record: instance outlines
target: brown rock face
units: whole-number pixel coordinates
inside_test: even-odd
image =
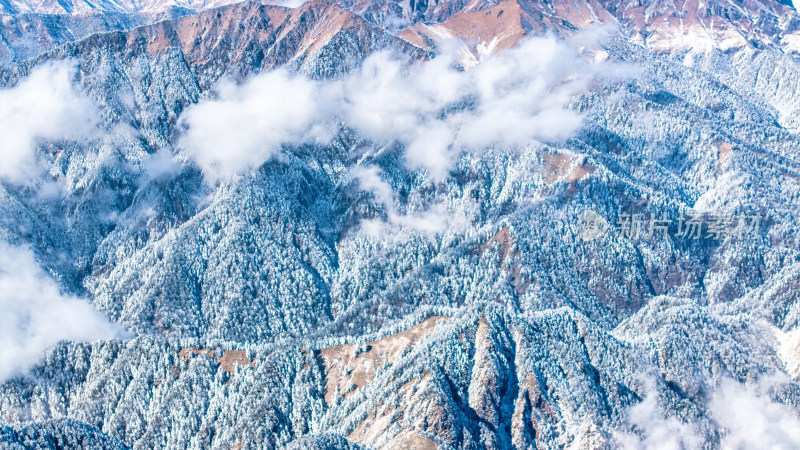
[[[327,372],[327,386],[325,401],[330,404],[335,394],[346,397],[373,380],[377,373],[398,361],[417,341],[432,331],[438,321],[445,318],[441,316],[434,316],[409,329],[382,339],[364,344],[349,344],[323,349],[319,353]]]
[[[414,24],[400,31],[398,35],[421,47],[428,47],[449,37],[458,37],[468,43],[475,54],[485,51],[494,51],[513,46],[519,39],[529,34],[551,33],[569,35],[578,30],[600,25],[609,25],[620,30],[635,42],[660,52],[677,52],[690,49],[705,50],[716,48],[726,51],[768,44],[776,45],[785,51],[796,53],[800,47],[799,21],[796,11],[786,4],[770,1],[748,1],[743,4],[725,1],[703,2],[691,1],[681,4],[663,3],[651,4],[638,1],[609,1],[587,0],[576,2],[551,2],[508,0],[487,8],[487,4],[472,3],[448,14],[441,14],[442,8],[437,8],[439,20],[428,20]]]

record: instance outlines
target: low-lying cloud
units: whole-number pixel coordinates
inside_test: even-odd
[[[629,407],[627,411],[627,422],[640,433],[619,432],[615,433],[615,440],[618,447],[627,450],[638,450],[651,449],[670,450],[693,449],[702,448],[703,440],[694,427],[681,421],[677,417],[665,415],[658,401],[658,395],[652,381],[646,379],[647,394],[642,401]]]
[[[748,388],[730,379],[723,379],[710,401],[712,416],[726,431],[721,442],[724,448],[750,448],[793,449],[800,448],[800,420],[795,412],[785,405],[773,401],[767,393],[771,384],[775,384],[776,380],[765,379],[753,387]]]
[[[256,167],[264,163],[284,144],[300,143],[308,137],[314,123],[324,118],[323,104],[318,91],[319,86],[312,81],[291,74],[283,68],[251,78],[242,85],[236,85],[229,81],[221,83],[217,90],[217,99],[196,104],[186,110],[180,118],[182,126],[189,127],[179,143],[203,170],[209,176],[216,179],[227,176],[248,167]]]
[[[31,251],[26,248],[18,248],[0,242],[0,382],[26,371],[40,359],[48,348],[62,340],[89,341],[123,336],[122,332],[110,323],[87,302],[79,298],[61,293],[55,281],[37,264]]]
[[[36,152],[37,146],[49,141],[83,139],[94,133],[98,120],[98,113],[94,104],[74,88],[72,81],[76,71],[76,61],[58,61],[44,64],[34,69],[29,76],[12,88],[0,90],[0,173],[0,180],[15,182],[23,182],[31,175],[39,171]]]
[[[709,417],[720,430],[720,448],[756,448],[787,449],[800,448],[800,420],[794,411],[785,405],[773,401],[767,392],[781,382],[775,378],[764,376],[750,387],[729,378],[721,379],[707,400],[706,406]],[[614,437],[617,445],[625,450],[703,448],[708,436],[704,436],[695,425],[686,423],[673,416],[665,415],[663,409],[659,406],[657,393],[650,382],[648,393],[643,401],[630,407],[627,411],[627,420],[639,433],[617,432]]]
[[[394,241],[403,241],[409,236],[409,232],[432,236],[446,232],[463,233],[471,229],[472,225],[469,216],[469,208],[465,209],[463,204],[459,209],[450,208],[442,203],[436,203],[427,207],[423,210],[403,214],[397,211],[395,204],[397,203],[396,194],[389,183],[382,179],[382,171],[376,166],[357,166],[350,171],[351,175],[363,191],[371,192],[377,201],[384,209],[386,220],[380,219],[363,220],[360,226],[365,235],[375,238],[384,238],[391,236]]]
[[[535,141],[563,140],[572,135],[580,124],[580,115],[566,107],[573,95],[586,89],[592,80],[604,75],[603,65],[591,63],[567,43],[549,37],[524,40],[517,47],[483,57],[479,64],[464,71],[459,65],[459,54],[455,46],[444,48],[440,55],[430,61],[411,63],[384,51],[369,56],[359,69],[337,80],[315,81],[282,69],[258,75],[239,85],[227,82],[220,85],[215,99],[202,102],[187,109],[180,119],[185,132],[178,143],[186,156],[197,163],[209,178],[216,181],[246,169],[259,167],[284,146],[313,142],[325,143],[340,122],[378,145],[398,143],[403,145],[405,159],[409,168],[425,170],[434,181],[446,177],[461,151],[479,151],[491,146],[521,147]]]

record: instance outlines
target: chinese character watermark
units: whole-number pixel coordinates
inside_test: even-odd
[[[735,214],[715,212],[704,212],[689,210],[681,211],[678,219],[671,219],[663,215],[623,212],[619,214],[616,222],[612,225],[594,210],[588,209],[580,213],[578,234],[585,243],[601,239],[610,232],[615,232],[628,239],[635,240],[657,238],[666,239],[671,236],[682,239],[695,240],[705,239],[716,240],[723,240],[729,237],[739,238],[746,235],[754,236],[759,234],[763,221],[761,216],[757,215]]]
[[[584,242],[588,242],[600,239],[606,235],[611,227],[605,219],[594,211],[589,209],[583,212],[580,217],[580,234],[581,238]]]

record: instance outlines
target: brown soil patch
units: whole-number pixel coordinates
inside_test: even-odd
[[[730,143],[726,142],[722,142],[718,148],[718,155],[716,169],[716,173],[721,173],[728,164],[732,153],[732,147]]]
[[[516,0],[508,0],[486,10],[472,11],[465,11],[454,14],[442,23],[434,25],[428,25],[420,23],[398,32],[398,36],[422,48],[430,48],[429,43],[442,41],[450,37],[458,37],[471,45],[472,52],[477,54],[477,46],[480,45],[492,52],[512,47],[527,34],[522,25],[522,16],[524,12]]]
[[[347,344],[323,349],[318,352],[321,357],[327,373],[327,382],[325,400],[329,405],[336,391],[345,398],[372,381],[378,372],[393,364],[415,344],[420,339],[433,331],[438,320],[448,318],[443,316],[434,316],[409,329],[382,339],[364,344]]]
[[[532,282],[521,274],[521,266],[513,263],[509,264],[508,257],[519,257],[519,252],[511,253],[514,242],[508,226],[504,226],[491,238],[479,247],[481,254],[496,247],[500,257],[500,268],[509,270],[511,275],[510,282],[518,294],[523,295]]]
[[[438,444],[431,440],[424,437],[415,431],[411,430],[400,435],[383,446],[382,445],[381,450],[435,450],[439,448]]]
[[[255,363],[250,361],[245,351],[237,350],[230,350],[224,351],[220,357],[216,357],[222,352],[218,350],[207,348],[200,349],[195,347],[187,347],[179,351],[179,356],[189,362],[193,355],[203,355],[212,359],[218,363],[222,369],[230,373],[234,373],[237,366],[246,366],[255,367]]]
[[[430,374],[426,373],[421,379],[414,378],[405,383],[399,390],[399,399],[397,404],[387,406],[383,401],[377,403],[364,419],[346,438],[352,442],[369,446],[375,446],[377,442],[381,441],[393,426],[400,421],[404,422],[405,430],[400,431],[388,442],[380,446],[381,449],[408,448],[438,448],[435,443],[419,435],[415,430],[420,429],[433,430],[437,418],[444,414],[440,405],[430,399],[429,390],[433,382]]]
[[[596,169],[593,165],[586,163],[577,165],[576,160],[569,155],[565,154],[555,154],[548,152],[542,152],[542,158],[544,161],[544,181],[549,185],[559,182],[574,182],[585,178],[592,174]]]
[[[479,247],[482,253],[494,248],[496,244],[501,257],[501,261],[504,261],[510,254],[513,243],[513,239],[510,234],[510,230],[508,226],[505,226],[498,231],[495,235]]]

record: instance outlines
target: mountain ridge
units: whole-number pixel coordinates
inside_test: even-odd
[[[65,293],[80,295],[132,337],[91,342],[56,342],[32,368],[0,382],[0,433],[2,445],[92,444],[138,448],[395,448],[403,445],[436,448],[643,448],[664,442],[693,449],[765,442],[778,446],[796,445],[800,390],[796,369],[798,229],[800,69],[790,44],[796,14],[775,2],[747,2],[748,11],[761,11],[761,22],[744,13],[706,30],[702,7],[687,16],[715,44],[684,47],[674,4],[664,3],[648,12],[632,3],[552,4],[510,0],[499,3],[309,3],[293,8],[242,2],[129,29],[130,22],[40,51],[7,63],[0,77],[6,96],[52,64],[69,63],[75,91],[97,108],[97,135],[36,143],[35,159],[43,168],[27,181],[0,181],[0,240],[26,247]],[[274,145],[243,170],[215,178],[181,138],[198,125],[189,119],[199,105],[219,107],[243,123],[214,152],[223,157],[252,136],[257,150]],[[509,101],[488,112],[512,113],[550,101],[559,107],[484,123],[473,147],[460,129],[441,176],[419,165],[442,155],[431,132],[419,156],[404,133],[485,115],[497,98]],[[751,234],[690,238],[676,233],[677,220],[690,213],[710,220],[724,212],[764,219]],[[311,127],[274,143],[270,120],[281,124],[299,98],[334,116],[322,131]],[[636,235],[624,224],[635,215],[672,219],[670,233]],[[580,220],[589,210],[615,227],[597,239],[585,239]],[[557,128],[578,117],[567,138],[527,138],[528,128]],[[757,42],[727,40],[730,26]],[[588,24],[605,21],[620,27],[595,33]],[[491,141],[495,129],[526,138]],[[748,435],[748,421],[766,424],[762,435]],[[464,97],[446,94],[463,85],[479,86]],[[718,15],[738,9],[734,3],[714,2]],[[545,88],[537,91],[524,82],[538,76]],[[452,49],[443,37],[461,39]],[[363,107],[364,118],[347,105]]]

